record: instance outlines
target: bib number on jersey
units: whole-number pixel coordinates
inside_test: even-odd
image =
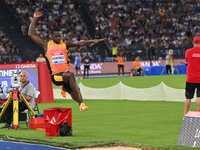
[[[58,64],[66,62],[65,61],[64,52],[52,52],[52,64]]]

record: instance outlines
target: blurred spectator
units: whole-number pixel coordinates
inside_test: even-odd
[[[2,59],[2,63],[5,64],[11,63],[11,54],[10,56],[9,51],[5,50],[3,53]]]
[[[116,44],[114,43],[112,47],[112,56],[115,57],[117,56],[118,52],[118,48]]]
[[[93,51],[93,55],[94,61],[100,62],[101,60],[101,55],[100,55],[98,47],[95,47]]]
[[[36,62],[46,62],[46,60],[43,56],[43,54],[40,54],[38,58],[37,57]]]
[[[4,64],[11,63],[12,63],[12,57],[15,53],[16,51],[20,52],[18,50],[11,41],[2,30],[0,27],[0,63]]]
[[[12,63],[21,63],[22,62],[22,58],[17,54],[14,54],[12,57]]]

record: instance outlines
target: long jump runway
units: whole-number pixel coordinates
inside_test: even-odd
[[[18,142],[2,141],[0,139],[0,150],[70,150],[68,149],[60,148],[48,146],[35,144],[22,143]]]

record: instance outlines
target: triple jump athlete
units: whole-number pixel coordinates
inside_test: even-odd
[[[105,39],[86,40],[84,41],[64,41],[61,37],[60,31],[58,30],[54,30],[52,37],[53,40],[46,42],[37,35],[35,33],[35,25],[39,17],[41,17],[43,14],[37,11],[35,12],[34,13],[34,17],[29,27],[29,29],[28,34],[31,39],[40,46],[43,47],[46,53],[46,56],[49,62],[50,66],[50,72],[52,81],[55,85],[59,86],[63,86],[62,90],[69,93],[74,100],[79,104],[80,110],[80,111],[84,111],[88,109],[88,108],[83,102],[83,100],[78,86],[76,82],[74,74],[68,71],[67,62],[68,57],[67,55],[68,51],[66,47],[75,47],[86,46],[92,44],[96,44],[102,41],[107,40]]]

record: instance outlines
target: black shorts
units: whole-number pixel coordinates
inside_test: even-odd
[[[76,71],[77,70],[80,70],[80,66],[75,66]]]
[[[84,69],[87,70],[91,69],[90,68],[90,65],[84,65]]]
[[[171,69],[171,65],[166,65],[166,69]]]
[[[192,83],[186,82],[185,95],[186,99],[192,99],[194,97],[195,89],[197,89],[197,93],[196,93],[198,98],[199,96],[200,98],[200,83]]]
[[[118,64],[118,68],[120,69],[121,67],[123,70],[124,66],[125,65],[122,65]]]
[[[137,72],[141,72],[142,70],[140,67],[138,70],[137,68]]]

